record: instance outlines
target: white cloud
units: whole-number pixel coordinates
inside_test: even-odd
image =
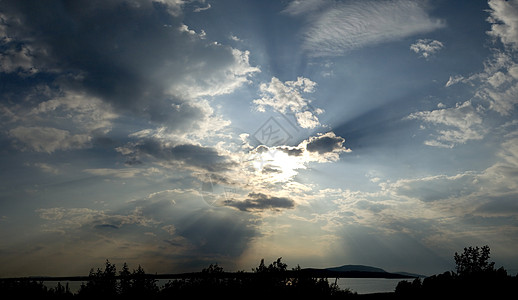
[[[420,39],[410,46],[410,49],[416,53],[425,58],[427,58],[434,54],[440,50],[444,47],[443,43],[437,40],[425,39]]]
[[[72,134],[68,131],[49,127],[27,127],[19,126],[9,131],[10,136],[14,137],[25,145],[25,147],[38,152],[44,152],[51,153],[57,150],[64,150],[79,149],[89,147],[91,139],[91,136],[84,134]]]
[[[269,84],[261,84],[260,89],[263,98],[253,100],[257,110],[263,112],[264,112],[268,106],[281,113],[294,113],[299,126],[303,128],[314,128],[321,125],[316,115],[323,113],[323,109],[312,109],[309,99],[305,98],[303,94],[313,93],[317,84],[309,79],[302,77],[298,77],[296,81],[288,81],[284,82],[273,76]]]
[[[487,3],[492,10],[489,10],[490,14],[488,20],[491,24],[491,30],[487,32],[492,36],[501,40],[504,45],[517,49],[518,45],[518,20],[516,16],[518,15],[518,3],[515,1],[491,0]]]
[[[248,181],[248,185],[256,189],[260,187],[271,192],[277,183],[292,183],[294,177],[298,174],[299,170],[306,169],[310,163],[326,163],[338,161],[341,154],[350,152],[352,151],[344,146],[345,139],[341,137],[336,136],[334,132],[329,132],[310,137],[294,147],[284,146],[280,146],[270,147],[263,145],[258,146],[247,153],[239,166],[243,172]],[[293,187],[297,189],[305,187]]]
[[[438,127],[436,135],[434,139],[425,141],[425,145],[451,148],[458,144],[463,144],[471,140],[481,140],[484,136],[487,130],[482,127],[483,118],[480,111],[472,105],[471,101],[467,101],[463,103],[458,103],[455,107],[447,108],[440,108],[436,110],[416,112],[408,116],[407,119],[415,119],[420,120]]]
[[[293,0],[286,8],[283,12],[287,13],[291,15],[297,15],[306,14],[315,11],[331,4],[332,2],[328,0]]]
[[[450,76],[446,84],[445,83],[445,87],[449,87],[456,84],[460,82],[462,82],[466,79],[463,76],[459,75],[454,75],[456,76]]]
[[[180,15],[182,12],[182,8],[185,3],[192,2],[192,0],[150,0],[153,2],[161,3],[167,6],[168,11],[171,15],[176,16]]]
[[[445,26],[443,21],[431,18],[426,11],[426,7],[419,2],[403,0],[395,1],[352,1],[344,3],[332,3],[320,1],[313,1],[303,4],[299,1],[293,2],[285,11],[293,15],[308,15],[309,26],[304,33],[304,47],[311,56],[329,56],[342,55],[349,51],[367,46],[399,39],[416,34],[429,32]]]
[[[479,171],[463,171],[458,173],[433,175],[414,178],[403,178],[396,180],[379,181],[379,190],[369,191],[359,191],[336,189],[321,189],[312,201],[325,200],[334,204],[329,210],[312,214],[308,222],[321,224],[323,230],[334,233],[346,228],[350,230],[354,226],[360,226],[378,231],[381,235],[399,234],[404,233],[437,250],[436,244],[439,240],[444,248],[459,246],[455,243],[471,241],[476,237],[487,243],[491,243],[498,247],[509,244],[509,240],[515,241],[518,237],[515,224],[518,211],[518,205],[515,200],[518,195],[518,139],[515,131],[512,138],[495,147],[501,149],[497,152],[500,159],[486,169]]]
[[[235,35],[231,35],[230,34],[229,39],[236,42],[240,42],[241,40],[240,38]]]
[[[206,61],[210,57],[202,58],[199,63],[188,66],[189,72],[181,78],[176,78],[168,92],[172,95],[178,96],[189,99],[211,96],[215,96],[229,94],[249,81],[248,77],[261,71],[258,67],[252,67],[249,63],[250,52],[227,47],[218,44],[214,44],[209,48],[214,48],[214,55],[225,55],[223,59],[228,60],[227,53],[231,52],[231,58],[224,67],[218,66],[218,68],[211,69],[207,67],[214,63],[214,66],[221,64],[215,61],[210,62]]]
[[[193,11],[193,12],[198,13],[203,11],[208,10],[211,8],[211,4],[209,3],[208,2],[207,6],[203,7],[196,7]]]

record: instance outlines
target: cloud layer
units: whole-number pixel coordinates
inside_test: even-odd
[[[429,32],[444,27],[444,21],[430,17],[425,6],[418,2],[403,0],[396,0],[392,1],[350,1],[345,3],[329,1],[308,1],[308,3],[293,0],[284,12],[296,16],[307,16],[309,23],[308,27],[303,34],[304,40],[304,47],[310,56],[330,56],[341,55],[355,49],[395,40],[421,33]]]

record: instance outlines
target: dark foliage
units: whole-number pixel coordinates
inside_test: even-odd
[[[130,272],[126,262],[117,276],[116,266],[106,260],[104,269],[90,270],[86,283],[82,284],[78,292],[74,294],[69,291],[68,284],[64,288],[59,282],[56,288],[48,288],[41,282],[25,280],[0,280],[0,295],[7,296],[6,299],[28,297],[38,299],[76,298],[85,299],[129,298],[134,299],[155,299],[188,298],[224,296],[230,298],[257,296],[272,296],[326,298],[353,295],[349,290],[340,290],[336,284],[330,284],[327,279],[316,279],[302,273],[300,267],[290,270],[280,258],[267,266],[262,259],[258,267],[254,268],[251,273],[242,271],[232,273],[224,272],[222,267],[212,264],[198,273],[192,273],[170,281],[161,288],[157,286],[155,276],[147,274],[141,266]]]
[[[258,267],[252,269],[252,273],[238,272],[234,274],[236,276],[225,276],[222,268],[216,265],[210,265],[208,268],[201,271],[202,276],[191,278],[175,280],[167,283],[160,293],[161,296],[198,297],[220,295],[231,298],[255,296],[296,297],[300,296],[305,297],[316,297],[323,298],[336,297],[353,294],[347,290],[341,290],[335,284],[331,284],[325,279],[317,279],[305,276],[300,271],[300,267],[289,271],[286,264],[280,258],[267,266],[262,259]]]
[[[435,298],[442,297],[486,297],[495,298],[504,297],[507,295],[515,295],[518,291],[518,276],[513,277],[508,275],[504,268],[494,269],[494,262],[489,262],[490,254],[490,250],[488,246],[474,247],[464,248],[464,252],[460,254],[455,253],[454,257],[456,265],[456,272],[446,272],[425,278],[421,284],[420,279],[416,279],[411,283],[407,281],[403,281],[398,284],[395,291],[399,296],[406,296],[414,298],[423,297],[431,297]]]
[[[55,288],[48,288],[40,281],[21,279],[0,280],[0,294],[3,299],[67,299],[71,298],[90,299],[100,298],[127,299],[178,299],[204,297],[222,297],[234,299],[252,296],[256,297],[325,298],[345,298],[358,297],[368,299],[420,299],[452,297],[460,298],[473,297],[503,298],[507,295],[516,295],[518,291],[518,276],[509,276],[504,268],[494,269],[494,263],[489,262],[490,251],[489,246],[465,248],[463,253],[454,255],[456,271],[431,276],[424,279],[417,278],[412,281],[401,281],[397,286],[394,293],[387,293],[364,295],[358,295],[328,282],[327,278],[316,278],[315,273],[307,272],[298,266],[290,270],[280,258],[268,265],[261,260],[259,266],[248,272],[226,272],[215,263],[197,273],[181,274],[161,287],[157,286],[157,275],[146,274],[141,266],[131,272],[125,263],[118,274],[115,265],[106,260],[104,269],[90,270],[89,275],[77,293],[71,293],[67,285],[58,284]]]

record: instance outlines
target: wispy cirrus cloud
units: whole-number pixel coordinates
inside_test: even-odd
[[[419,2],[403,0],[395,1],[354,1],[348,2],[314,1],[307,2],[294,1],[285,9],[286,13],[296,16],[304,16],[308,18],[309,25],[303,33],[304,47],[310,56],[320,57],[342,55],[352,50],[381,43],[399,39],[421,33],[429,32],[444,27],[446,22],[430,16],[425,5]]]

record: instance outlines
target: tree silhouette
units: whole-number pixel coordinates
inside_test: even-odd
[[[488,245],[480,247],[466,247],[462,253],[455,253],[454,258],[456,265],[456,272],[445,272],[442,274],[430,276],[424,279],[422,285],[417,284],[417,282],[411,283],[407,281],[401,281],[396,288],[396,293],[403,296],[420,297],[433,297],[437,298],[445,296],[459,298],[478,298],[482,297],[487,298],[502,298],[509,294],[516,294],[518,286],[518,277],[514,277],[508,276],[503,266],[497,270],[494,267],[494,262],[489,262],[490,254],[490,249]]]
[[[154,295],[158,292],[158,288],[156,285],[156,280],[146,275],[144,269],[139,265],[137,270],[133,271],[131,283],[131,295],[134,296],[150,297]]]
[[[130,295],[131,291],[131,273],[127,264],[128,263],[124,263],[122,269],[119,273],[119,293],[122,295],[127,296],[125,295]]]
[[[118,288],[116,276],[116,266],[108,261],[110,260],[106,260],[104,272],[99,267],[95,273],[92,267],[89,273],[88,280],[86,285],[82,285],[79,291],[79,295],[89,296],[93,297],[94,296],[113,297],[118,295]]]
[[[456,265],[456,269],[457,275],[462,276],[470,276],[478,274],[485,272],[490,272],[494,271],[494,262],[489,262],[490,254],[490,249],[488,245],[480,247],[472,247],[464,248],[464,252],[460,254],[456,252],[454,256],[455,261]]]

